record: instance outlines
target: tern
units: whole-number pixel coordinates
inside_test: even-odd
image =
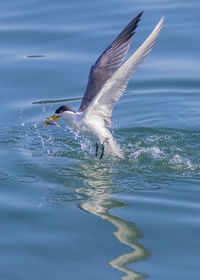
[[[154,44],[163,24],[164,18],[163,16],[152,32],[139,48],[125,60],[129,48],[136,28],[142,16],[143,12],[141,12],[125,27],[91,67],[89,74],[88,83],[79,109],[76,113],[73,109],[66,105],[61,106],[56,110],[54,115],[47,120],[44,125],[50,124],[60,118],[64,120],[70,128],[80,134],[93,138],[96,143],[96,157],[98,157],[99,144],[101,147],[99,159],[102,159],[104,155],[104,150],[109,154],[111,154],[123,159],[123,154],[119,147],[116,143],[109,129],[111,126],[111,118],[114,105],[119,99],[125,91],[129,79],[146,57]]]

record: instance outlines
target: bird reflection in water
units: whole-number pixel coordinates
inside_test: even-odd
[[[139,228],[134,224],[130,222],[126,221],[119,217],[109,212],[112,209],[121,208],[129,205],[114,199],[109,198],[109,193],[111,193],[111,187],[105,187],[110,185],[111,180],[109,180],[108,176],[103,176],[104,172],[100,169],[94,171],[88,166],[82,166],[84,171],[85,183],[90,188],[86,188],[88,197],[90,197],[88,200],[81,203],[80,208],[99,217],[115,226],[116,230],[112,233],[117,239],[120,242],[130,247],[133,251],[121,255],[115,259],[108,262],[110,266],[120,271],[125,273],[126,275],[122,276],[121,279],[126,280],[136,280],[148,278],[148,275],[143,274],[135,271],[128,267],[132,263],[148,259],[150,255],[148,250],[137,241],[144,236]],[[94,177],[91,175],[95,172]],[[109,172],[105,172],[108,174]]]

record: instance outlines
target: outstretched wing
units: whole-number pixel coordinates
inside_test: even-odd
[[[135,32],[134,31],[136,28],[141,16],[142,16],[143,12],[142,12],[132,20],[122,31],[115,39],[112,43],[102,54],[91,68],[90,70],[87,87],[80,106],[79,112],[83,112],[87,107],[92,100],[96,95],[100,89],[104,84],[111,76],[122,63],[126,55],[129,48],[131,42],[131,38]]]
[[[163,16],[153,31],[141,46],[121,65],[119,69],[115,71],[113,75],[110,78],[92,101],[84,113],[84,117],[91,119],[94,117],[99,117],[103,120],[105,125],[109,127],[110,119],[114,105],[119,99],[125,90],[129,79],[143,61],[147,55],[150,51],[152,46],[153,46],[160,31],[164,20]]]

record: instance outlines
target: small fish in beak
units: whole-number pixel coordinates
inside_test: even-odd
[[[59,115],[58,116],[54,115],[53,116],[46,120],[44,124],[45,127],[49,125],[53,125],[59,127],[59,126],[55,121],[60,118],[62,117]]]

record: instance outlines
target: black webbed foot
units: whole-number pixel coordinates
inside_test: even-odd
[[[101,147],[102,145],[102,150],[101,155],[99,159],[101,160],[103,158],[104,154],[104,145],[102,143]]]
[[[96,150],[95,155],[97,158],[98,154],[98,144],[96,142]]]

